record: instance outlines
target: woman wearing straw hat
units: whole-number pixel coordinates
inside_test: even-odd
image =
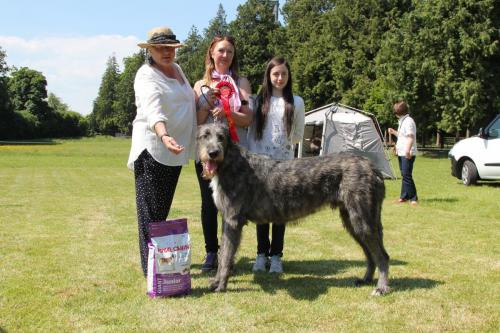
[[[137,45],[146,49],[146,62],[137,72],[134,83],[135,101],[137,108],[137,115],[133,122],[132,143],[128,163],[128,167],[134,171],[135,178],[136,198],[139,233],[139,247],[143,274],[147,275],[148,242],[149,238],[148,225],[153,222],[166,219],[168,215],[182,166],[187,164],[189,160],[194,158],[195,150],[196,117],[195,100],[195,95],[180,66],[174,62],[176,49],[183,46],[176,38],[172,30],[166,27],[159,27],[151,30],[148,34],[148,40]]]

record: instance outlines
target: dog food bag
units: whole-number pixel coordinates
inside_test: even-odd
[[[151,297],[163,297],[187,294],[191,291],[191,278],[190,274],[191,254],[191,250],[190,239],[187,226],[187,219],[183,218],[157,222],[150,224],[149,229],[150,236],[148,261],[147,284],[147,294]]]

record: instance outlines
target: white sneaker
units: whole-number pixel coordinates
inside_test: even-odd
[[[269,273],[283,273],[283,266],[282,261],[280,256],[276,255],[271,257],[271,261]]]
[[[265,254],[258,254],[256,258],[255,262],[253,266],[253,272],[266,271],[267,258]]]

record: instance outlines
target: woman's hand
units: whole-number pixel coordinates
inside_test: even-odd
[[[220,96],[220,93],[219,89],[215,88],[210,88],[206,94],[206,95],[210,104],[211,105],[215,105],[217,100],[218,96]]]
[[[224,112],[223,108],[219,107],[215,107],[212,111],[212,115],[215,120],[221,120],[225,118],[226,116],[225,112]]]
[[[178,144],[177,143],[173,137],[166,135],[165,134],[162,138],[162,141],[163,143],[169,151],[176,155],[181,153],[184,149],[184,147]]]

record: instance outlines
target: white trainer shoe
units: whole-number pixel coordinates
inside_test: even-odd
[[[252,270],[253,272],[266,271],[266,265],[268,260],[265,254],[258,254],[257,256]]]
[[[282,261],[280,256],[276,255],[271,257],[271,260],[269,273],[283,273],[283,266]]]

